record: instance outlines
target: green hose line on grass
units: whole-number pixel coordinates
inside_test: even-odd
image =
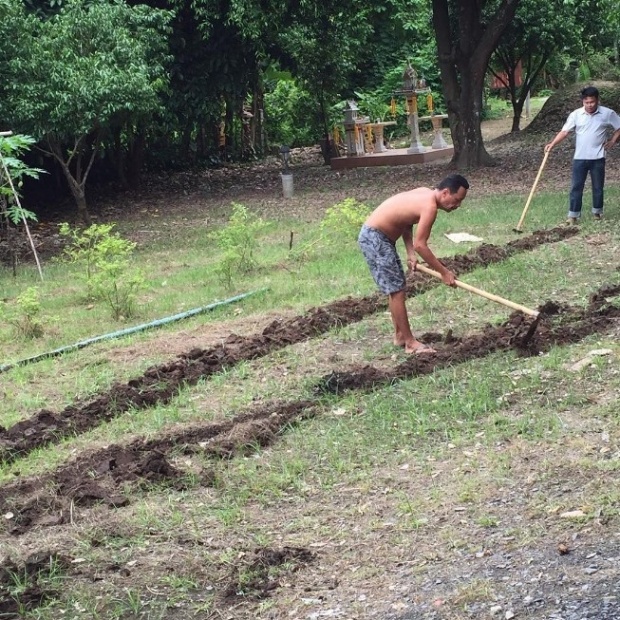
[[[215,302],[211,304],[150,322],[80,341],[74,344],[66,346],[44,353],[12,363],[9,363],[0,365],[0,373],[4,372],[15,367],[33,363],[47,358],[59,356],[67,352],[77,350],[98,342],[122,337],[131,334],[177,321],[185,319],[198,314],[210,311],[221,306],[230,304],[243,299],[247,297],[268,290],[263,288],[235,296],[222,301]]]

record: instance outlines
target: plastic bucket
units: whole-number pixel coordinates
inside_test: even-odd
[[[282,183],[283,196],[286,198],[292,198],[294,190],[293,177],[291,173],[287,174],[281,173]]]

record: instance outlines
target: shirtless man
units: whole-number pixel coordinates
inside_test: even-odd
[[[428,240],[439,209],[448,212],[458,208],[466,196],[470,184],[462,175],[454,174],[445,178],[434,188],[419,188],[392,196],[379,205],[366,221],[361,230],[358,242],[379,290],[389,296],[389,307],[395,331],[394,344],[405,348],[406,353],[435,353],[434,349],[418,341],[411,331],[406,308],[406,277],[396,249],[396,241],[402,237],[407,253],[408,272],[416,269],[416,253],[433,269],[440,273],[445,284],[455,286],[455,274],[446,268],[436,257],[428,246]],[[413,225],[417,225],[414,238]]]

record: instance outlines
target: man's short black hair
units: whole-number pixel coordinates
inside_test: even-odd
[[[436,187],[437,189],[441,190],[445,189],[449,189],[450,194],[454,194],[458,192],[459,188],[469,189],[469,184],[467,180],[462,175],[456,174],[451,174],[444,178]]]
[[[581,98],[583,99],[587,97],[593,97],[597,99],[599,98],[599,92],[597,88],[593,86],[589,86],[582,89],[581,94]]]

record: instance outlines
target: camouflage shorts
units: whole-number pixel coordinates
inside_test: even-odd
[[[387,295],[403,290],[406,286],[406,279],[401,260],[396,250],[395,243],[381,231],[364,225],[361,230],[358,239],[358,243],[371,271],[372,276],[380,291]]]

